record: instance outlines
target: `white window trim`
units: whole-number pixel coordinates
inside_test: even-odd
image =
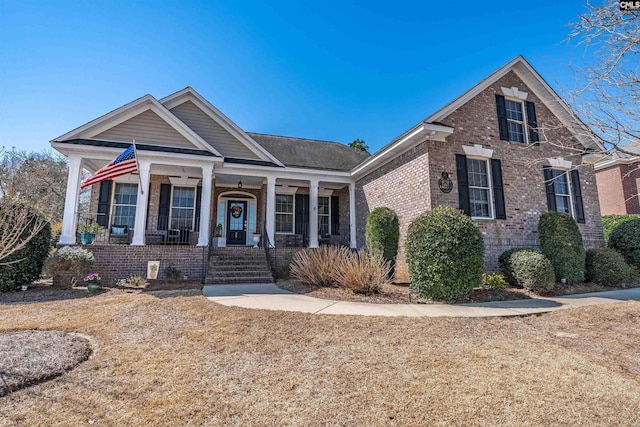
[[[118,181],[114,180],[111,184],[111,198],[109,214],[109,221],[108,226],[110,230],[113,225],[121,225],[119,224],[113,224],[113,220],[116,206],[115,201],[115,192],[117,184],[135,184],[137,188],[139,185],[138,181],[136,180],[132,182],[127,180],[128,181]],[[131,230],[134,230],[133,226],[128,228]],[[119,205],[122,206],[133,206],[131,205]],[[136,211],[137,209],[137,201],[136,203]]]
[[[193,214],[191,220],[191,227],[190,231],[195,231],[195,217],[197,202],[196,197],[197,199],[197,185],[194,186],[190,185],[171,185],[170,205],[168,225],[167,229],[174,229],[171,227],[173,216],[173,208],[174,210],[173,202],[174,190],[176,187],[185,188],[193,188],[194,192],[194,199]],[[186,208],[177,207],[177,209],[188,209]]]
[[[495,216],[493,186],[493,182],[491,166],[490,161],[489,163],[490,158],[477,156],[467,156],[467,159],[484,161],[487,167],[487,173],[489,196],[489,209],[490,217],[485,217],[471,216],[472,219],[477,220],[494,220]],[[468,185],[469,191],[471,188],[486,189],[485,187],[477,187]],[[470,197],[468,202],[471,204]],[[467,167],[467,176],[469,173]]]
[[[511,101],[520,104],[522,108],[523,122],[520,122],[516,120],[509,119],[507,114],[507,133],[509,133],[509,128],[508,124],[510,121],[516,123],[522,123],[523,129],[524,142],[514,141],[509,138],[509,142],[513,142],[515,143],[529,145],[529,137],[528,132],[529,134],[527,115],[526,109],[526,105],[525,100],[514,97],[505,97],[505,101]],[[505,106],[505,115],[506,113],[506,104]]]
[[[569,214],[575,219],[575,213],[573,195],[571,179],[569,172],[571,170],[560,167],[552,167],[551,170],[553,171],[555,170],[563,172],[566,176],[567,182],[567,187],[569,199],[569,206],[570,210]],[[554,198],[557,197],[557,193],[555,191],[555,185],[554,187]],[[557,210],[557,200],[553,200],[556,205],[556,212],[560,212]],[[551,179],[555,182],[555,176]],[[566,212],[561,212],[564,213]]]
[[[328,214],[320,214],[318,209],[318,229],[320,229],[320,221],[320,216],[327,216],[328,218],[328,231],[329,231],[328,235],[331,236],[332,234],[332,221],[331,223],[332,214],[331,216],[332,211],[331,204],[332,206],[331,199],[331,195],[327,195],[329,196],[318,196],[318,207],[319,205],[319,197],[323,197],[328,199]],[[325,235],[320,235],[320,230],[319,231],[319,237],[321,238],[327,236]]]
[[[293,201],[292,206],[293,210],[291,214],[293,218],[292,223],[292,229],[290,232],[284,231],[275,231],[275,234],[287,235],[291,235],[295,234],[295,225],[296,200],[295,193],[284,192],[286,193],[276,192],[276,199],[278,195],[288,196],[292,196]],[[290,215],[286,212],[277,212],[277,204],[274,200],[274,230],[277,226],[276,219],[277,214],[285,214]],[[297,186],[296,189],[297,191]]]

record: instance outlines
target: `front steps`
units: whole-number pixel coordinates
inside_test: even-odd
[[[209,268],[205,280],[205,284],[213,285],[218,284],[241,284],[264,283],[273,283],[274,281],[271,271],[266,259],[264,248],[258,248],[239,246],[237,247],[215,248],[211,248],[209,263]]]

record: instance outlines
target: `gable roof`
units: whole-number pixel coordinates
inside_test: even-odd
[[[341,171],[348,171],[365,159],[371,156],[367,153],[350,147],[341,143],[335,142],[265,134],[255,133],[247,133],[251,138],[282,161],[288,167],[294,167]]]
[[[196,133],[169,111],[152,96],[148,94],[95,119],[71,131],[52,140],[51,142],[60,142],[73,139],[92,139],[108,130],[113,128],[148,111],[152,111],[163,121],[188,141],[193,144],[196,149],[207,150],[219,157],[223,156],[205,141]]]
[[[225,115],[197,92],[193,88],[189,86],[158,101],[163,104],[167,110],[171,110],[186,102],[190,101],[205,114],[241,144],[256,155],[261,160],[272,162],[280,166],[284,166],[278,158],[258,144],[252,138]]]

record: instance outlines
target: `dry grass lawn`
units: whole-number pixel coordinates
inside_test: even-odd
[[[94,352],[90,359],[61,377],[0,397],[0,425],[147,425],[640,425],[640,301],[567,310],[537,317],[482,319],[421,318],[417,319],[313,315],[223,307],[210,302],[191,290],[171,293],[107,293],[89,298],[0,306],[0,332],[31,329],[75,331],[92,337]]]

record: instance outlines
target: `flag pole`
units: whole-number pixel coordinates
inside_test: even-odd
[[[140,190],[142,195],[144,195],[144,188],[143,188],[141,180],[139,163],[138,158],[135,140],[133,138],[132,143],[134,151],[134,157],[136,161],[136,167],[138,172],[139,184]]]

